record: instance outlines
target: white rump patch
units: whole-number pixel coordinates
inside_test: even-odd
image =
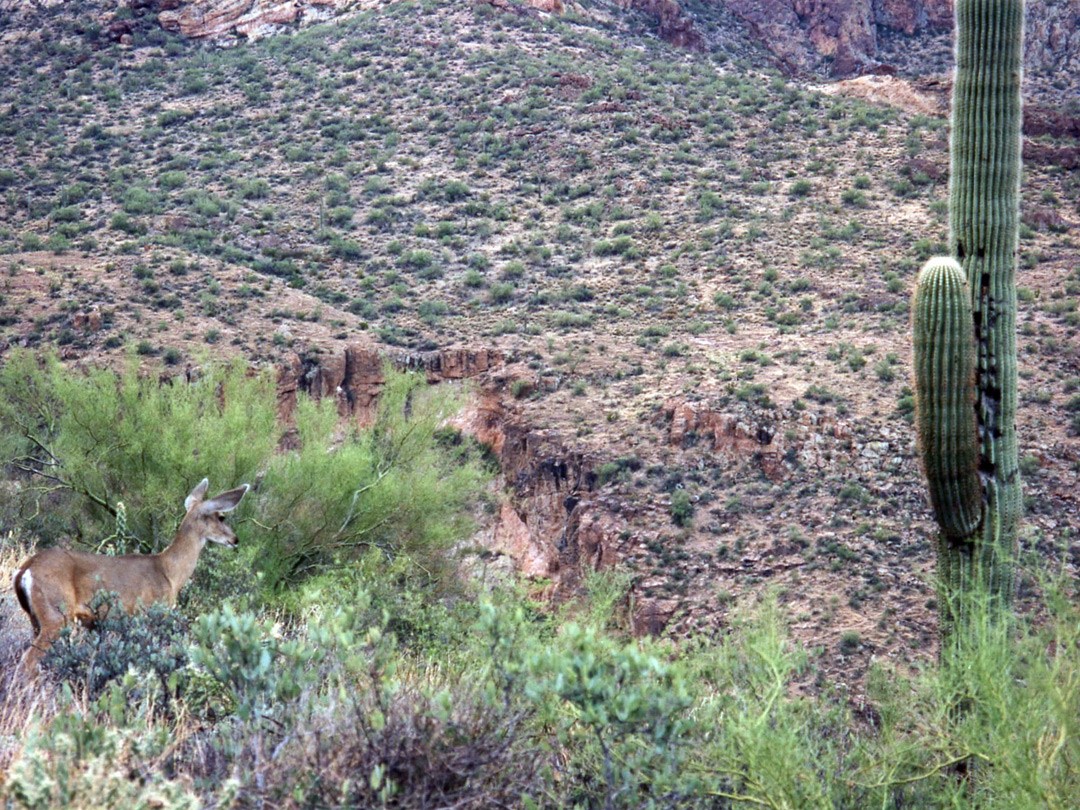
[[[30,597],[32,590],[33,579],[31,570],[27,569],[23,573],[19,583],[27,604],[32,604]]]

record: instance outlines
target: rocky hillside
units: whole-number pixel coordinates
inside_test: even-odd
[[[754,35],[774,53],[788,69],[798,71],[825,71],[836,77],[862,72],[897,69],[917,76],[946,69],[951,60],[950,47],[953,5],[951,0],[723,0],[732,11],[749,24]],[[1027,0],[1026,67],[1035,86],[1044,91],[1072,91],[1074,78],[1080,70],[1080,2],[1076,0]],[[1054,88],[1055,82],[1068,85]]]
[[[283,405],[297,387],[339,398],[343,411],[356,413],[378,387],[377,351],[443,380],[470,377],[477,395],[461,423],[491,446],[504,472],[470,548],[486,565],[517,565],[546,593],[568,594],[592,566],[616,566],[633,574],[633,624],[640,632],[722,633],[738,607],[770,587],[779,591],[801,640],[820,652],[819,671],[855,682],[872,655],[914,660],[933,654],[932,531],[910,427],[908,300],[915,270],[945,240],[946,122],[939,89],[872,75],[839,86],[777,70],[775,60],[742,38],[729,8],[702,4],[668,7],[664,41],[660,6],[459,3],[430,1],[344,9],[333,20],[221,49],[162,28],[157,7],[123,8],[104,24],[71,3],[26,10],[0,43],[0,205],[0,337],[3,347],[55,347],[72,362],[121,362],[130,354],[179,372],[210,351],[283,367]],[[1063,549],[1071,567],[1080,559],[1080,316],[1078,148],[1065,115],[1055,137],[1028,129],[1021,253],[1021,454],[1028,498],[1025,550],[1034,558]],[[690,24],[702,39],[670,35]]]
[[[652,19],[657,37],[676,46],[701,51],[723,40],[752,39],[772,53],[785,71],[844,77],[870,72],[899,72],[911,76],[924,76],[947,70],[951,60],[952,0],[613,0],[616,6]],[[329,18],[347,9],[374,8],[387,0],[125,0],[117,8],[114,4],[81,3],[82,13],[114,38],[130,42],[135,18],[147,15],[165,30],[226,45],[256,39]],[[1027,0],[1026,55],[1030,91],[1049,99],[1068,101],[1077,98],[1075,76],[1080,75],[1080,0]],[[552,0],[480,0],[501,9],[605,17],[603,5]],[[3,0],[0,5],[14,24],[58,3],[53,0]]]

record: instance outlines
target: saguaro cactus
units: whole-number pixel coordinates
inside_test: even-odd
[[[956,64],[953,93],[950,189],[950,247],[955,259],[932,259],[918,276],[913,307],[917,416],[920,450],[936,518],[941,528],[938,545],[943,629],[948,636],[965,617],[966,595],[981,587],[997,607],[1009,602],[1013,591],[1015,546],[1022,506],[1015,428],[1017,370],[1015,324],[1016,308],[1015,284],[1021,144],[1021,67],[1024,9],[1023,0],[955,0]]]

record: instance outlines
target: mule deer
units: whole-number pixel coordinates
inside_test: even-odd
[[[53,547],[39,552],[20,567],[14,578],[14,587],[20,604],[30,618],[35,636],[20,665],[23,674],[30,677],[63,626],[75,620],[90,626],[98,617],[90,605],[95,592],[117,593],[119,605],[129,614],[155,603],[174,605],[180,591],[192,575],[201,551],[207,540],[229,546],[237,546],[236,534],[224,523],[224,513],[234,510],[249,488],[247,484],[204,501],[209,481],[204,478],[185,499],[186,514],[171,544],[161,553],[149,555],[132,554],[114,557]]]

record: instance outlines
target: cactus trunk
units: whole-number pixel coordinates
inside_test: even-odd
[[[919,276],[913,312],[920,449],[941,534],[938,540],[943,640],[954,637],[958,625],[966,625],[971,595],[984,593],[996,610],[1010,601],[1013,592],[1015,546],[1022,508],[1015,427],[1017,371],[1015,283],[1021,155],[1021,66],[1024,11],[1023,0],[956,0],[956,65],[953,94],[950,189],[950,247],[966,281],[970,315],[961,314],[955,263],[933,259]],[[966,403],[972,404],[971,419],[962,413]],[[934,262],[952,269],[930,271]],[[973,372],[962,358],[974,356]]]

